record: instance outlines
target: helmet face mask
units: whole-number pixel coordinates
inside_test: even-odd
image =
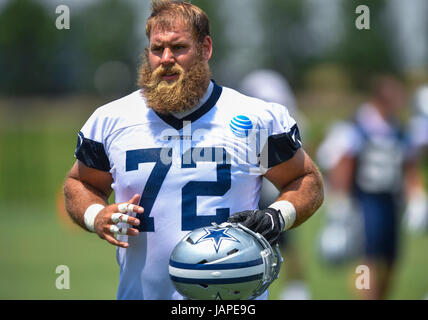
[[[186,235],[176,246],[171,255],[169,267],[170,278],[178,292],[189,299],[212,300],[216,299],[231,300],[240,300],[253,299],[262,294],[278,276],[282,262],[282,258],[277,247],[273,249],[265,238],[240,224],[224,223],[220,225],[215,224],[211,227],[199,228]]]

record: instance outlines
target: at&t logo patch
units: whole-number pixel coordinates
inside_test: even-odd
[[[231,121],[229,125],[231,130],[234,134],[236,136],[242,138],[244,138],[248,136],[251,129],[253,129],[253,124],[251,120],[246,116],[242,115],[239,115],[234,117]]]

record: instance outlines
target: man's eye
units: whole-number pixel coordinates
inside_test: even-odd
[[[184,48],[184,46],[182,45],[176,45],[173,47],[175,50],[179,50]]]
[[[161,52],[162,48],[160,47],[155,47],[151,48],[152,53],[153,52],[157,52],[155,53],[160,52]]]

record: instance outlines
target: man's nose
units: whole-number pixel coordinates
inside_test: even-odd
[[[174,64],[175,62],[175,58],[171,49],[169,48],[165,48],[163,51],[161,62],[164,65]]]

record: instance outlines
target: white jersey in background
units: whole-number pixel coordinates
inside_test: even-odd
[[[317,159],[321,168],[327,171],[335,167],[344,155],[348,155],[357,158],[357,166],[355,176],[355,183],[361,190],[369,193],[396,192],[401,188],[402,180],[402,170],[403,162],[407,160],[409,156],[408,149],[408,144],[400,128],[397,123],[384,120],[377,109],[369,103],[365,103],[359,108],[353,121],[341,121],[332,126],[326,138],[322,143],[317,153]]]
[[[117,248],[117,261],[120,267],[120,280],[117,299],[180,299],[169,278],[168,269],[169,256],[177,243],[190,231],[200,227],[209,225],[213,222],[222,223],[232,214],[239,211],[257,209],[261,184],[261,176],[268,169],[291,158],[301,146],[299,132],[295,121],[283,106],[248,97],[228,88],[222,87],[212,82],[202,105],[180,119],[175,116],[158,114],[146,106],[145,100],[138,91],[97,109],[81,129],[75,157],[86,165],[112,174],[116,203],[125,202],[137,193],[141,195],[140,205],[146,209],[144,213],[137,216],[140,220],[140,234],[134,237],[118,236],[121,240],[129,242],[129,249]]]
[[[418,150],[424,148],[428,148],[428,84],[419,88],[416,92],[413,98],[413,114],[410,120],[408,131],[410,137],[410,141],[415,152],[418,152]]]

